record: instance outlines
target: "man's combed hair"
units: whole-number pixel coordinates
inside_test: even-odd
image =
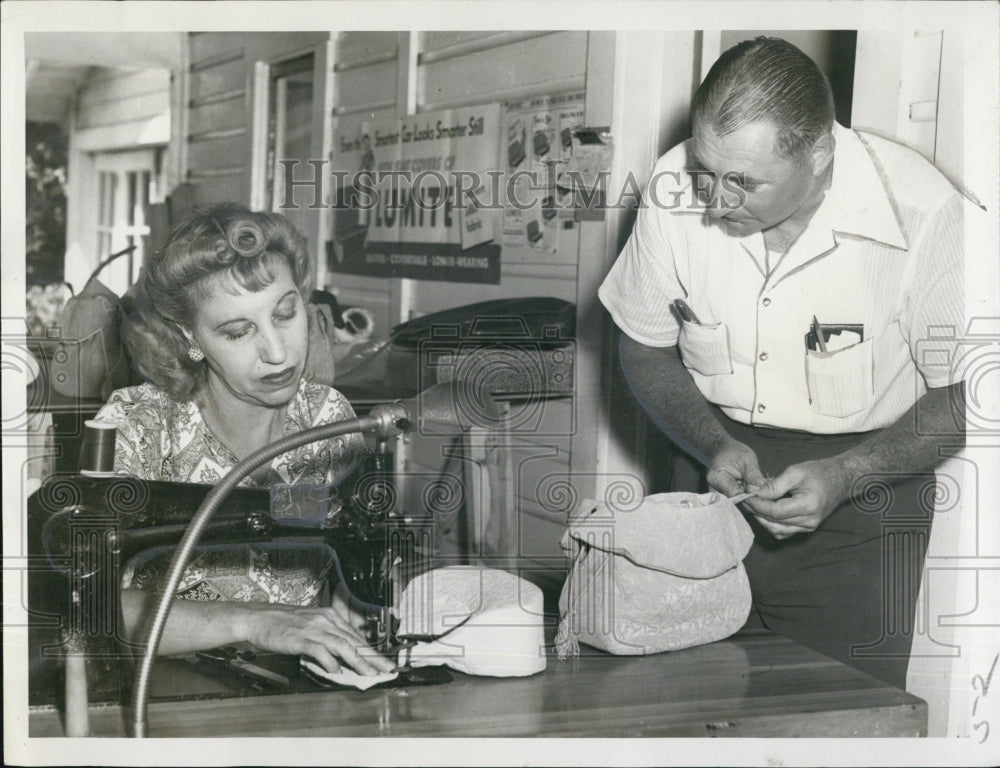
[[[302,297],[310,295],[312,277],[311,262],[304,238],[286,218],[278,214],[252,211],[238,204],[226,203],[197,211],[173,230],[165,247],[147,260],[137,285],[136,312],[124,322],[122,334],[136,368],[144,377],[166,391],[177,401],[189,399],[205,382],[207,363],[192,361],[188,354],[189,343],[181,328],[191,328],[199,304],[207,299],[222,284],[218,278],[227,277],[246,291],[260,291],[274,280],[274,274],[270,267],[277,260],[285,260]]]
[[[724,136],[745,126],[761,122],[770,122],[778,128],[776,154],[788,158],[801,158],[822,134],[831,131],[834,119],[834,101],[829,81],[816,64],[798,48],[779,38],[758,37],[741,43],[725,51],[715,63],[695,95],[692,113],[695,121],[710,127],[717,136]]]

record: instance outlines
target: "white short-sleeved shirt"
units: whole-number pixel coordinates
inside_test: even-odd
[[[629,240],[598,292],[601,300],[623,332],[642,344],[659,347],[676,346],[701,393],[730,417],[743,423],[825,433],[863,432],[893,424],[929,388],[952,384],[950,357],[965,328],[963,256],[963,217],[980,214],[935,167],[914,151],[897,143],[834,125],[836,145],[831,185],[807,228],[784,255],[767,257],[762,233],[732,237],[694,201],[686,169],[698,167],[685,141],[658,160]],[[844,326],[825,354],[806,346],[814,316],[823,326]],[[670,308],[677,298],[685,299],[701,324],[679,323]]]

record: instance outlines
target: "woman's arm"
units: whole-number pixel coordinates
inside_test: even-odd
[[[343,664],[362,674],[376,674],[390,671],[395,667],[392,661],[371,649],[361,634],[336,607],[312,608],[262,603],[174,599],[158,650],[162,656],[207,649],[247,641],[258,649],[287,654],[308,656],[329,672],[336,672]],[[122,591],[122,605],[127,636],[135,641],[141,640],[155,606],[155,594],[141,590],[127,589]]]

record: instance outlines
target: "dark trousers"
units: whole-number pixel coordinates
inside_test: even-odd
[[[838,507],[815,531],[779,541],[746,514],[756,539],[744,562],[749,578],[757,617],[767,628],[896,686],[905,688],[907,666],[913,637],[916,603],[933,516],[935,480],[933,471],[906,475],[870,475],[855,485],[853,498]],[[719,415],[728,432],[755,451],[765,476],[776,476],[791,464],[834,456],[865,440],[869,434],[823,435],[745,426]],[[696,490],[678,473],[673,490]]]

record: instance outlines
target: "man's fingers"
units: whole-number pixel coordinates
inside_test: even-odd
[[[776,502],[756,498],[746,502],[753,505],[755,516],[763,517],[773,522],[788,525],[799,525],[806,524],[812,515],[808,499],[796,496],[779,498]]]
[[[794,534],[814,531],[819,522],[806,501],[798,497],[783,498],[776,502],[761,502],[755,498],[756,505],[754,515],[761,525],[777,538],[785,538]]]
[[[777,500],[782,498],[798,486],[799,478],[787,469],[776,477],[768,479],[757,489],[758,495],[761,499],[772,500]]]
[[[763,528],[772,534],[776,539],[784,539],[796,534],[810,531],[811,529],[796,525],[773,521],[767,518],[757,517],[758,521]]]
[[[740,506],[744,506],[755,516],[759,517],[763,516],[774,520],[776,506],[775,502],[763,499],[757,497],[753,497],[742,503]]]
[[[755,491],[766,484],[767,480],[756,463],[745,468],[744,477],[743,479],[746,486],[746,490],[753,490]]]
[[[744,490],[738,479],[726,472],[713,470],[708,473],[707,480],[710,487],[728,497],[737,495],[743,492]]]

